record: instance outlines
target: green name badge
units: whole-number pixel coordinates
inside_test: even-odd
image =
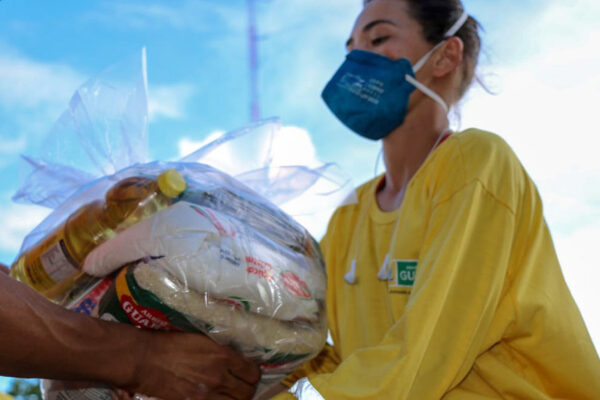
[[[389,288],[412,288],[415,279],[418,262],[417,260],[394,260],[393,263],[392,274],[392,278],[389,283]]]

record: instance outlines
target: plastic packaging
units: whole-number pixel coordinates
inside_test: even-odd
[[[180,281],[161,269],[145,262],[120,270],[112,286],[100,302],[98,314],[103,319],[129,323],[142,328],[194,332],[207,334],[220,343],[229,344],[241,352],[261,363],[263,374],[287,373],[319,351],[324,344],[326,336],[326,327],[321,315],[313,321],[294,321],[278,319],[252,312],[243,300],[234,297],[218,298],[193,290],[187,289]]]
[[[203,164],[154,162],[134,166],[96,181],[79,194],[87,199],[95,192],[105,199],[85,204],[104,203],[102,217],[121,224],[103,223],[111,228],[111,237],[95,246],[84,258],[81,269],[60,297],[54,298],[58,303],[76,311],[108,320],[131,324],[141,328],[195,332],[207,335],[217,342],[230,346],[260,363],[263,374],[259,393],[319,352],[327,337],[325,306],[326,276],[322,257],[317,243],[308,231],[277,207],[228,175]],[[155,201],[165,192],[145,189],[138,191],[144,195],[124,196],[127,182],[139,182],[140,176],[157,177],[174,169],[186,183],[186,189],[173,201],[169,197],[168,204]],[[44,382],[48,398],[66,398],[100,396],[118,397],[118,392],[92,384],[72,386],[64,382]],[[150,182],[157,182],[157,178],[146,178]],[[73,215],[80,215],[81,207]]]
[[[166,170],[155,179],[143,176],[137,176],[124,179],[118,182],[106,193],[105,200],[96,200],[85,204],[72,213],[62,224],[34,246],[21,254],[12,266],[10,272],[11,276],[33,288],[51,300],[60,301],[65,294],[74,284],[81,271],[86,256],[97,246],[113,237],[115,233],[126,228],[168,206],[185,190],[185,182],[177,170]]]

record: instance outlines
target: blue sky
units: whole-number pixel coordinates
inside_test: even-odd
[[[174,159],[190,151],[216,131],[228,131],[242,126],[249,121],[249,100],[246,0],[116,1],[83,1],[0,0],[0,209],[0,220],[5,228],[0,233],[0,262],[12,263],[25,234],[48,213],[40,208],[12,204],[9,199],[19,186],[23,173],[18,154],[36,154],[41,142],[77,87],[106,67],[146,47],[150,109],[149,146],[151,159]],[[600,235],[600,164],[597,159],[600,132],[595,117],[600,99],[600,5],[597,0],[530,0],[518,2],[511,0],[466,0],[465,8],[483,24],[484,53],[479,74],[496,95],[490,95],[476,87],[467,97],[454,127],[478,126],[501,134],[513,147],[539,187],[564,272],[597,346],[600,342],[600,320],[594,307],[600,300],[593,283],[600,278],[598,258],[593,250]],[[262,117],[279,116],[285,125],[298,127],[310,134],[316,155],[322,160],[337,162],[357,184],[372,177],[378,146],[349,133],[327,110],[320,99],[321,89],[345,56],[344,44],[362,0],[256,0],[259,35],[259,86]]]

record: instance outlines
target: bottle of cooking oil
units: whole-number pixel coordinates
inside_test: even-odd
[[[51,300],[60,301],[81,275],[80,271],[86,256],[97,246],[114,236],[116,231],[121,231],[143,219],[170,205],[186,188],[185,180],[176,170],[170,169],[160,174],[157,179],[140,176],[129,177],[118,182],[107,192],[104,201],[100,200],[85,204],[69,216],[65,222],[37,244],[19,256],[11,268],[11,276],[33,288]]]
[[[122,180],[112,187],[106,194],[105,209],[106,218],[112,229],[117,228],[121,231],[145,218],[154,214],[158,211],[169,206],[186,188],[186,182],[178,171],[170,169],[160,174],[157,179],[141,177],[133,177]]]

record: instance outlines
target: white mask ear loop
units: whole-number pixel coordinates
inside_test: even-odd
[[[356,282],[356,256],[352,259],[350,271],[344,275],[344,279],[348,285],[354,285]]]
[[[343,276],[345,280],[348,284],[352,285],[356,283],[356,269],[358,250],[358,238],[359,232],[362,227],[367,214],[368,214],[373,200],[375,196],[375,193],[372,193],[365,212],[361,215],[358,226],[354,233],[353,241],[354,249],[353,260],[352,258],[350,270]],[[381,158],[383,154],[383,148],[382,146],[376,158],[374,170],[374,177],[378,176],[377,175],[377,168]]]
[[[388,251],[384,259],[384,261],[377,275],[378,279],[382,281],[387,281],[391,279],[388,268],[390,261],[391,254],[393,250],[394,243],[395,243],[400,221],[399,215],[400,211],[398,211],[398,216],[397,214],[394,228],[390,242]]]
[[[455,35],[462,27],[469,17],[468,12],[464,11],[459,18],[446,33],[443,40],[435,46],[429,51],[412,67],[415,74],[417,73],[428,60],[433,53],[441,46],[442,46],[447,39]],[[449,111],[449,107],[439,95],[418,81],[412,76],[407,74],[405,78],[407,81],[427,95],[439,104],[447,114]]]
[[[377,275],[378,279],[383,281],[387,281],[391,279],[389,272],[389,268],[390,259],[393,248],[396,238],[399,226],[399,210],[397,215],[395,225],[389,247],[388,251],[386,255],[383,263]],[[445,135],[441,133],[436,140],[436,141],[430,150],[425,159],[425,161],[438,146]]]
[[[418,81],[412,76],[407,74],[405,77],[406,81],[407,81],[416,87],[439,104],[444,110],[446,114],[449,112],[449,108],[445,101],[436,93],[423,84]]]
[[[467,13],[465,9],[461,15],[458,19],[446,33],[444,38],[448,38],[454,36],[462,27],[468,19],[469,17],[468,13]]]
[[[369,200],[366,205],[366,207],[360,217],[359,222],[354,232],[353,243],[354,247],[354,251],[353,258],[351,262],[351,266],[349,271],[344,276],[345,281],[350,285],[354,285],[357,280],[356,273],[356,269],[358,250],[359,247],[358,242],[359,235],[364,223],[365,218],[369,214],[371,206],[375,196],[375,193],[370,193]]]
[[[406,81],[410,83],[435,101],[444,109],[445,113],[449,113],[449,108],[443,99],[439,95],[417,80],[412,75],[406,74],[405,77]],[[444,40],[435,46],[428,52],[414,65],[413,70],[415,74],[420,70],[423,65],[427,62],[433,52],[437,50],[444,42]]]
[[[434,52],[441,46],[445,43],[445,39],[436,45],[429,51],[413,66],[413,70],[415,74],[419,71],[428,60],[433,53]]]
[[[436,51],[447,39],[455,35],[462,27],[469,17],[468,12],[464,11],[459,18],[446,33],[443,40],[436,45],[421,58],[418,62],[414,64],[413,69],[414,73],[416,74],[428,60],[432,53]]]

